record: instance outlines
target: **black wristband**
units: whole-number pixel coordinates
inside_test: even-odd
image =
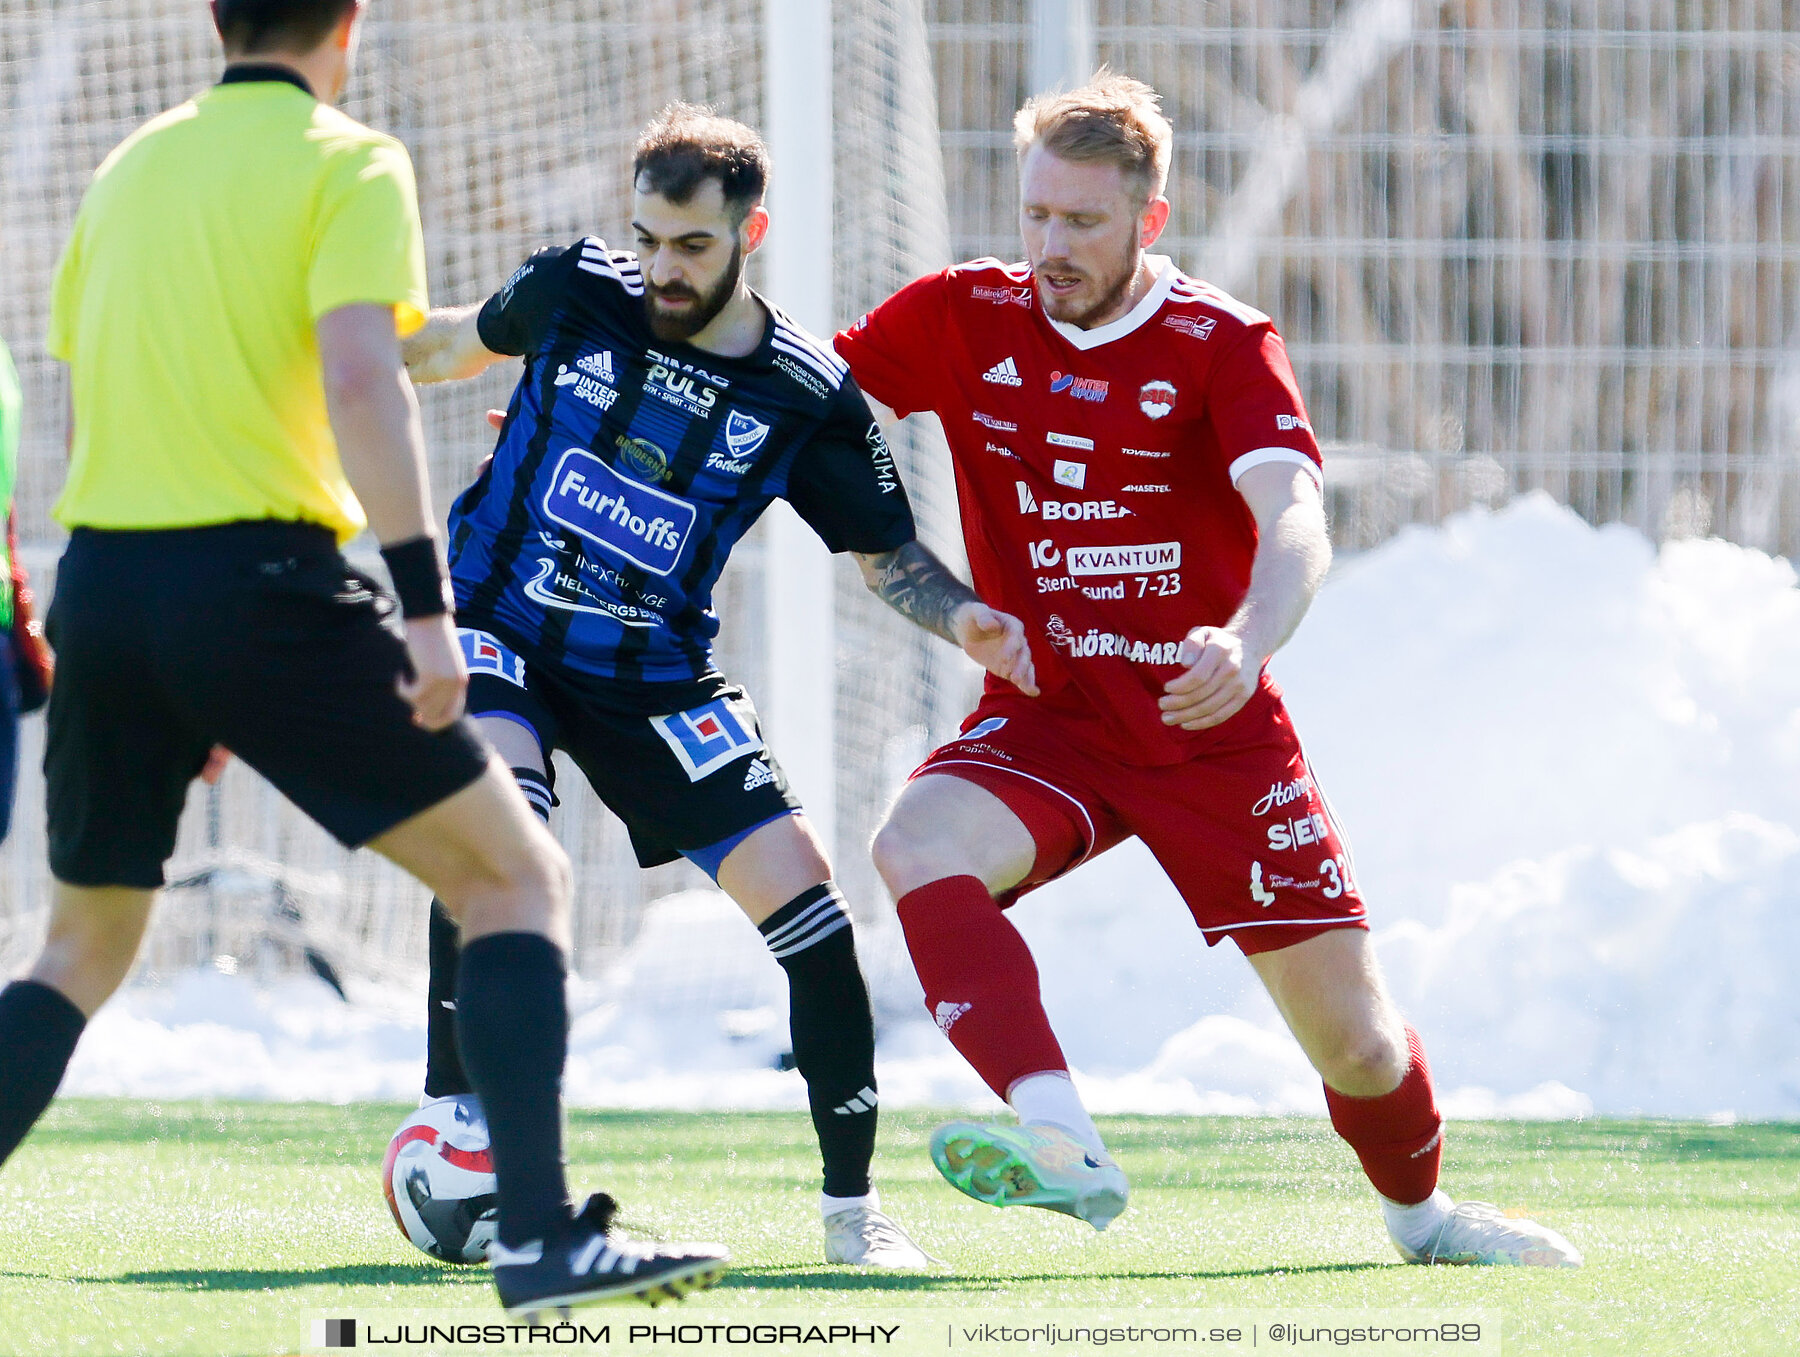
[[[412,619],[439,616],[450,611],[452,605],[448,579],[435,537],[427,535],[382,547],[380,553],[387,567],[395,594],[399,601],[403,618]]]

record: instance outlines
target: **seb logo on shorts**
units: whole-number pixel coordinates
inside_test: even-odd
[[[696,520],[694,505],[639,482],[622,477],[598,457],[577,447],[564,452],[543,499],[543,509],[549,519],[656,575],[667,576],[675,569]]]

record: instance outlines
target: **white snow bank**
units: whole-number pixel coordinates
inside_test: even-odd
[[[1787,563],[1717,541],[1653,546],[1626,528],[1593,529],[1541,496],[1497,512],[1463,514],[1438,529],[1416,529],[1340,568],[1276,666],[1316,770],[1354,841],[1357,867],[1393,992],[1427,1042],[1445,1110],[1456,1116],[1570,1117],[1598,1113],[1800,1118],[1800,988],[1790,982],[1800,931],[1800,596]],[[1012,913],[1037,953],[1048,1009],[1095,1111],[1201,1113],[1322,1112],[1318,1083],[1233,946],[1206,949],[1149,853],[1131,843],[1030,897]],[[799,1076],[770,1067],[786,1046],[784,979],[754,930],[721,896],[693,891],[660,901],[615,969],[577,984],[567,1089],[575,1105],[713,1108],[804,1107]],[[349,1006],[309,979],[268,988],[207,972],[126,994],[94,1021],[69,1074],[67,1092],[345,1099],[414,1096],[422,1057],[422,998],[353,989]],[[885,1104],[990,1107],[996,1102],[924,1017],[896,928],[865,930],[859,944],[885,1022],[878,1068]]]

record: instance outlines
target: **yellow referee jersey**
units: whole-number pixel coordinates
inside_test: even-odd
[[[423,246],[412,166],[403,146],[315,100],[296,79],[229,80],[144,125],[106,158],[84,198],[53,284],[48,349],[72,366],[74,439],[69,477],[54,512],[63,525],[115,529],[179,528],[258,518],[319,523],[347,541],[364,527],[365,518],[343,473],[328,420],[314,322],[335,308],[354,303],[391,304],[402,335],[419,328],[428,309]]]

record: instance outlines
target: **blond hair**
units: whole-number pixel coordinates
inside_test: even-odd
[[[1160,196],[1167,182],[1173,130],[1160,108],[1160,98],[1150,85],[1102,66],[1086,84],[1074,90],[1034,96],[1014,116],[1014,145],[1021,161],[1034,144],[1064,160],[1110,163],[1142,188],[1144,202]]]

